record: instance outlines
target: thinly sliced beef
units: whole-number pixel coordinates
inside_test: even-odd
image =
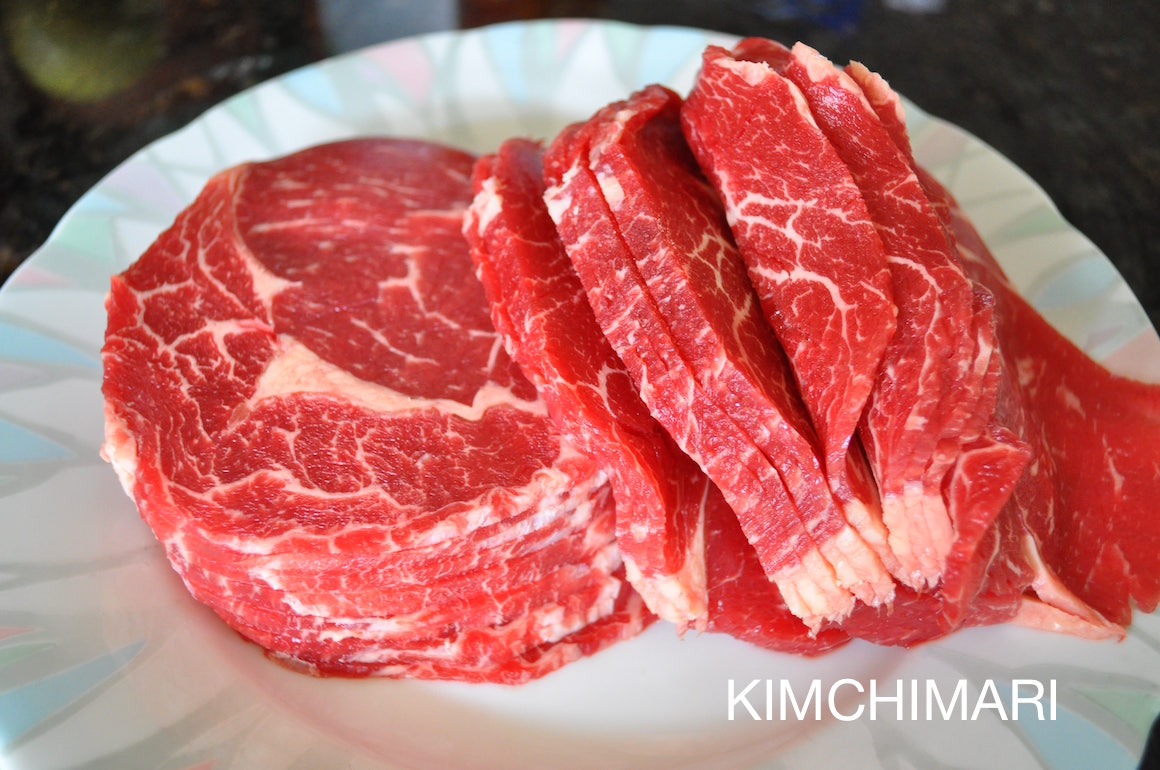
[[[853,178],[818,127],[798,89],[765,64],[738,60],[723,48],[711,46],[704,52],[702,69],[680,115],[687,142],[723,200],[728,221],[767,318],[786,353],[823,448],[828,482],[850,521],[892,572],[901,572],[882,523],[878,495],[859,442],[853,437],[896,324],[890,273],[879,237]]]
[[[856,596],[874,605],[888,600],[894,588],[890,575],[836,506],[822,472],[817,441],[782,354],[765,320],[729,233],[717,197],[701,175],[680,133],[680,98],[666,88],[651,87],[599,111],[591,120],[565,130],[551,145],[546,161],[549,208],[603,331],[626,366],[654,416],[720,487],[788,605],[812,627],[849,614]]]
[[[503,143],[496,155],[482,157],[475,168],[475,198],[465,222],[465,233],[489,300],[494,326],[504,337],[507,350],[538,389],[561,431],[610,474],[617,503],[617,538],[630,581],[653,611],[682,629],[689,624],[705,627],[707,607],[703,526],[707,478],[651,417],[617,356],[601,332],[545,206],[541,147],[531,141],[514,139]]]
[[[1152,612],[1160,602],[1160,529],[1151,513],[1160,476],[1160,386],[1114,376],[1059,334],[1016,292],[955,200],[913,157],[901,100],[880,76],[856,62],[840,70],[811,48],[750,37],[730,51],[710,45],[689,100],[652,85],[563,130],[548,146],[513,138],[484,158],[426,142],[379,138],[339,142],[220,172],[134,265],[112,280],[103,357],[106,434],[102,450],[191,594],[280,663],[312,674],[523,683],[636,634],[657,618],[794,654],[818,655],[855,639],[911,647],[971,626],[1010,622],[1093,638],[1123,637],[1134,607]]]
[[[1107,624],[1128,625],[1134,604],[1147,613],[1155,610],[1160,599],[1160,573],[1157,556],[1160,551],[1160,529],[1153,515],[1160,468],[1160,386],[1114,375],[1060,334],[1012,287],[967,218],[945,190],[940,191],[968,272],[995,294],[1001,341],[1009,368],[1018,374],[1031,429],[1038,432],[1034,462],[1041,467],[1041,477],[1020,501],[1022,517],[1042,564],[1034,588],[1040,602],[1055,607],[1056,613],[1029,605],[1020,611],[1023,623],[1070,626],[1073,633],[1096,635],[1121,632]],[[939,191],[933,178],[928,180],[932,190]]]
[[[541,146],[526,139],[512,139],[503,143],[495,155],[481,158],[475,172],[476,197],[464,225],[492,308],[493,318],[513,356],[540,391],[562,430],[609,469],[617,502],[617,539],[629,571],[630,581],[646,598],[651,608],[681,625],[692,622],[709,631],[726,633],[772,650],[813,655],[835,648],[848,638],[838,630],[827,630],[815,635],[793,614],[765,574],[734,515],[715,486],[648,413],[625,368],[602,333],[545,204]],[[689,610],[700,604],[699,617]],[[699,575],[688,568],[696,562]]]
[[[1124,594],[1111,603],[1099,601],[1101,582],[1116,592],[1133,583],[1128,571],[1146,577],[1150,560],[1139,552],[1127,571],[1118,566],[1097,576],[1074,569],[1086,547],[1090,553],[1122,538],[1125,530],[1113,524],[1095,538],[1090,531],[1073,541],[1082,520],[1110,522],[1121,516],[1138,523],[1147,484],[1155,482],[1155,464],[1139,451],[1145,437],[1157,437],[1156,403],[1160,403],[1160,388],[1112,376],[1055,331],[1011,286],[964,213],[942,185],[913,159],[901,101],[882,77],[856,62],[845,69],[861,89],[900,150],[907,156],[956,248],[965,272],[980,293],[992,298],[996,349],[989,368],[999,371],[993,410],[982,410],[990,415],[989,430],[1006,432],[1028,448],[1029,459],[995,524],[997,544],[984,586],[974,600],[964,623],[975,625],[1010,620],[1041,628],[1096,638],[1121,635],[1130,617],[1130,603]],[[1126,459],[1135,490],[1122,498],[1116,477],[1084,466],[1092,448],[1121,432],[1103,433],[1114,422],[1089,419],[1109,398],[1124,407],[1138,432],[1133,450],[1125,443],[1110,453]],[[952,472],[953,489],[970,484],[987,469],[961,465]],[[1150,550],[1160,536],[1144,526],[1128,537]],[[1133,597],[1148,610],[1155,609],[1157,593],[1154,584]],[[1059,381],[1073,379],[1092,385],[1082,400]],[[1047,371],[1062,379],[1047,385],[1037,382]],[[1078,506],[1073,502],[1074,489],[1087,501]]]
[[[359,140],[317,147],[272,162],[242,166],[220,173],[135,264],[112,281],[105,347],[106,455],[193,595],[286,664],[316,673],[522,682],[640,630],[652,617],[625,581],[613,530],[614,507],[604,472],[559,436],[535,390],[503,351],[460,229],[471,195],[472,155],[430,144],[397,140]]]
[[[708,631],[727,634],[733,637],[770,650],[809,656],[815,656],[842,647],[851,637],[840,627],[829,625],[818,630],[811,630],[794,614],[776,587],[768,578],[754,548],[749,543],[735,513],[715,486],[711,484],[707,490],[705,534],[709,604]]]
[[[986,417],[974,405],[981,392],[975,386],[986,373],[987,331],[976,328],[976,297],[959,264],[940,221],[910,165],[855,83],[816,52],[799,43],[788,53],[769,41],[745,40],[734,51],[738,58],[772,63],[801,90],[818,125],[852,173],[881,238],[893,278],[894,299],[898,309],[897,326],[871,394],[861,432],[881,492],[884,520],[890,533],[890,545],[903,566],[906,584],[918,589],[938,584],[954,541],[954,526],[942,494],[943,480],[962,446],[983,435]]]

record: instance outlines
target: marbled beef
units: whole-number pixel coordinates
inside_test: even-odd
[[[544,202],[541,146],[526,139],[510,139],[475,165],[476,196],[464,224],[492,310],[493,319],[516,360],[539,389],[562,430],[609,470],[617,503],[617,536],[630,580],[654,611],[676,623],[728,634],[769,649],[813,656],[846,642],[847,635],[832,628],[815,635],[790,610],[768,578],[722,494],[648,413],[623,365],[600,330],[582,286],[566,254]]]
[[[509,352],[541,394],[561,431],[610,473],[617,505],[617,538],[630,582],[653,612],[684,629],[688,625],[704,628],[707,615],[704,524],[708,479],[652,418],[619,359],[602,333],[545,206],[541,147],[528,140],[512,139],[503,143],[496,154],[482,157],[476,166],[474,184],[476,195],[463,227],[491,306],[492,319]]]
[[[823,448],[827,481],[849,520],[895,576],[902,576],[901,566],[887,542],[877,490],[855,433],[896,323],[890,275],[880,238],[849,170],[820,131],[797,87],[765,64],[736,59],[722,47],[709,46],[704,53],[702,69],[681,111],[682,126],[691,149],[721,196],[727,219],[769,322],[786,353]]]
[[[279,660],[314,673],[522,682],[637,631],[652,618],[625,582],[615,539],[613,503],[604,472],[558,435],[533,387],[504,352],[460,230],[471,196],[472,155],[427,143],[370,138],[324,145],[269,162],[248,164],[219,173],[137,262],[111,282],[105,347],[106,455],[192,594]]]
[[[812,627],[849,614],[856,598],[874,605],[888,601],[895,585],[880,560],[845,519],[824,479],[816,436],[730,236],[718,198],[699,171],[683,139],[679,123],[680,97],[655,85],[598,111],[591,120],[565,130],[552,143],[545,162],[548,206],[603,331],[627,367],[650,411],[719,486],[788,605]]]

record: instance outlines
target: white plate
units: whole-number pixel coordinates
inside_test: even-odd
[[[730,38],[697,30],[558,20],[404,39],[302,69],[233,98],[127,161],[86,195],[0,293],[0,766],[5,768],[122,767],[189,768],[470,768],[883,767],[1130,768],[1141,753],[1149,723],[1160,708],[1160,616],[1139,616],[1124,643],[1096,643],[1006,627],[973,630],[910,652],[856,643],[816,662],[770,653],[722,637],[676,638],[666,626],[523,687],[309,679],[269,662],[188,597],[109,468],[97,456],[102,437],[99,352],[104,328],[103,298],[109,275],[127,266],[195,195],[211,173],[237,162],[272,157],[326,140],[371,133],[422,136],[485,152],[517,133],[542,137],[645,84],[662,81],[683,92],[691,85],[704,44]],[[1115,369],[1160,381],[1160,343],[1135,299],[1106,258],[1066,224],[1035,185],[995,152],[961,131],[913,110],[914,151],[959,197],[1018,285],[1069,336]],[[911,682],[924,693],[929,679],[948,703],[960,679],[970,683],[963,701],[1006,704],[974,713],[910,717]],[[1040,719],[1028,704],[1011,720],[1011,691],[1030,697],[1032,685],[1015,681],[1055,682],[1055,719]],[[823,697],[837,684],[837,717],[823,698],[779,720],[782,681],[801,705],[815,680]],[[875,720],[853,684],[892,696],[903,681],[903,718],[893,702],[879,700]],[[729,699],[760,679],[747,697],[760,721],[735,697],[731,721]],[[773,721],[766,721],[765,681],[774,684]]]

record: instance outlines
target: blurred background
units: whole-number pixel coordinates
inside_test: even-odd
[[[0,10],[0,281],[45,240],[54,225],[77,198],[134,151],[178,128],[234,92],[328,56],[406,35],[538,17],[601,17],[645,24],[678,24],[808,43],[836,61],[858,59],[886,75],[894,87],[921,107],[974,133],[1019,165],[1045,188],[1064,215],[1114,260],[1156,324],[1160,312],[1160,90],[1151,72],[1160,34],[1160,3],[1144,0],[726,0],[268,0],[2,0]]]

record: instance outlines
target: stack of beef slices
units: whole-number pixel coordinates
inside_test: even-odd
[[[615,537],[615,509],[605,472],[559,435],[536,392],[503,351],[461,233],[474,156],[426,143],[384,139],[341,142],[222,172],[133,266],[112,281],[104,351],[107,440],[103,450],[191,594],[282,663],[316,674],[523,682],[639,631],[653,619],[626,581]]]
[[[106,455],[192,594],[278,661],[314,674],[525,682],[638,633],[659,617],[684,632],[722,632],[772,650],[816,656],[856,638],[909,646],[973,625],[1013,622],[1095,638],[1121,637],[1135,606],[1151,612],[1160,598],[1160,526],[1149,508],[1160,491],[1160,387],[1114,377],[1057,333],[1014,290],[955,200],[913,159],[900,101],[883,79],[856,63],[840,69],[809,48],[747,38],[731,50],[710,46],[688,97],[651,85],[541,143],[515,137],[481,158],[425,141],[353,139],[221,172],[140,259],[112,282],[105,347]]]
[[[1010,621],[1095,638],[1122,636],[1133,604],[1151,612],[1160,597],[1156,560],[1160,529],[1147,507],[1157,492],[1160,389],[1111,375],[1055,332],[1013,290],[950,194],[913,160],[900,101],[882,78],[857,63],[841,69],[808,47],[753,38],[730,50],[711,46],[687,99],[662,86],[649,86],[559,133],[546,147],[515,138],[476,165],[476,198],[464,226],[490,298],[492,318],[517,362],[540,390],[561,429],[608,469],[617,501],[634,501],[631,511],[618,511],[618,537],[631,578],[653,611],[679,625],[724,630],[776,649],[828,648],[850,637],[903,646],[939,638],[961,627]],[[754,570],[732,573],[769,581],[777,600],[721,598],[721,571],[740,549]],[[673,458],[671,442],[699,468],[736,523],[709,526],[712,499],[692,514],[687,502],[704,483]],[[758,602],[768,613],[747,638],[737,618]],[[653,441],[649,462],[628,438]],[[736,536],[729,557],[719,543]],[[657,465],[681,470],[658,478]]]
[[[716,486],[679,444],[679,437],[666,431],[666,408],[650,412],[652,388],[639,388],[634,359],[621,359],[598,319],[602,306],[592,304],[559,236],[545,200],[544,158],[541,146],[524,138],[506,141],[495,155],[482,158],[475,168],[476,196],[465,221],[465,230],[490,302],[493,320],[511,355],[538,388],[561,431],[608,470],[616,501],[616,536],[630,581],[653,612],[678,626],[727,633],[773,650],[814,656],[844,643],[848,637],[836,628],[815,633],[790,611],[776,585],[769,580],[735,513]],[[608,247],[606,222],[593,218],[595,260],[607,259],[609,272],[625,268],[624,255]],[[647,345],[664,330],[639,325],[627,314],[619,327],[623,336]],[[623,309],[628,296],[641,298],[619,286],[603,296]],[[681,412],[688,405],[674,402],[668,408]]]

